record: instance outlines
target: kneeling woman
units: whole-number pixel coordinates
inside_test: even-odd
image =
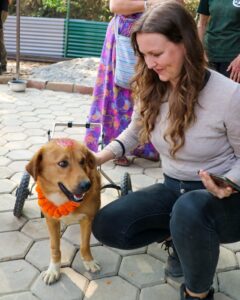
[[[135,99],[135,111],[129,126],[118,138],[96,155],[99,165],[116,157],[120,157],[139,143],[151,141],[161,156],[164,178],[164,183],[156,184],[130,194],[109,204],[99,211],[94,221],[93,232],[97,239],[107,245],[123,249],[131,249],[141,247],[156,241],[163,241],[172,237],[175,248],[175,257],[178,263],[173,265],[169,259],[166,269],[174,274],[177,268],[184,273],[185,282],[181,287],[181,299],[213,299],[213,291],[211,287],[219,255],[219,244],[240,241],[240,194],[235,192],[231,187],[219,187],[211,179],[209,172],[227,176],[240,185],[240,86],[222,75],[206,68],[203,49],[197,33],[195,21],[186,9],[175,1],[169,1],[149,9],[138,21],[132,33],[132,43],[139,58],[133,83]]]

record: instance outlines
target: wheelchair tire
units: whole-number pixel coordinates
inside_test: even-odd
[[[25,201],[30,194],[30,191],[28,187],[29,185],[30,180],[30,176],[28,172],[24,172],[19,186],[16,191],[16,200],[13,212],[14,216],[19,217],[17,218],[21,217],[22,213],[22,211]]]
[[[125,196],[126,195],[130,192],[132,192],[132,188],[131,179],[129,173],[125,172],[127,173],[124,173],[123,177],[120,183],[121,192],[121,196]]]

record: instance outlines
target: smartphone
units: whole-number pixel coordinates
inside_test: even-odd
[[[209,175],[215,183],[217,185],[220,187],[229,187],[229,186],[233,188],[235,191],[240,192],[240,186],[235,183],[228,178],[224,176],[217,175],[212,173],[209,173]]]

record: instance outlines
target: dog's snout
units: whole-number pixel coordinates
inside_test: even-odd
[[[85,181],[81,181],[77,187],[76,190],[76,194],[85,192],[89,190],[91,186],[91,182],[88,180],[83,180]]]

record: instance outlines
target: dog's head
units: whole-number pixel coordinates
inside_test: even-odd
[[[34,178],[34,180],[39,182],[45,195],[57,193],[61,193],[67,197],[68,199],[76,202],[81,201],[85,193],[90,189],[93,178],[92,177],[96,168],[95,156],[90,152],[86,146],[74,140],[65,138],[63,139],[53,139],[42,147],[33,157],[26,167],[26,169],[30,175]]]

